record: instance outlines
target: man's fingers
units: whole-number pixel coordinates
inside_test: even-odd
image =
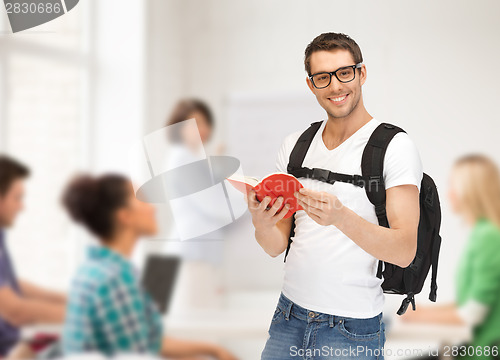
[[[299,206],[300,205],[306,213],[308,213],[310,209],[309,205],[303,201],[297,198],[297,202]]]
[[[299,199],[297,199],[298,204],[305,210],[307,214],[313,213],[317,215],[319,215],[322,213],[322,209],[311,205]]]
[[[313,213],[310,212],[308,213],[311,218],[317,223],[320,224],[321,220],[321,217]]]
[[[303,209],[309,217],[316,221],[320,218],[318,215],[320,212],[319,210],[310,206],[304,202],[298,199],[298,203]]]
[[[269,210],[268,210],[270,215],[273,216],[277,213],[278,210],[281,206],[284,200],[282,196],[281,196],[276,199],[276,200]]]
[[[249,207],[256,208],[259,206],[259,202],[256,197],[256,194],[254,190],[250,190],[247,197],[248,201]]]
[[[313,207],[320,209],[322,206],[326,204],[325,202],[317,200],[316,198],[311,197],[308,195],[303,195],[299,193],[295,193],[297,200],[308,205],[308,206]]]
[[[311,206],[310,208],[309,206],[309,214],[312,214],[317,216],[320,217],[323,213],[322,209]]]
[[[284,218],[289,211],[290,206],[287,202],[283,207],[274,217],[278,221]]]
[[[263,200],[260,203],[258,207],[259,207],[259,210],[264,211],[265,211],[267,207],[271,200],[271,197],[269,196],[265,196]]]
[[[307,188],[302,188],[297,191],[298,195],[306,196],[306,197],[314,199],[320,202],[327,202],[328,200],[327,196],[325,196],[324,192],[319,191],[315,191]]]

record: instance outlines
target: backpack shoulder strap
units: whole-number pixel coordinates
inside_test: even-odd
[[[371,178],[365,187],[366,193],[369,200],[375,207],[376,215],[381,226],[389,227],[386,215],[385,207],[386,197],[385,188],[383,180],[383,175],[384,159],[387,148],[390,142],[397,133],[405,131],[394,125],[386,123],[381,123],[373,132],[368,141],[363,152],[361,166],[363,176]]]
[[[289,158],[289,162],[287,168],[287,172],[291,172],[294,169],[301,168],[304,159],[306,155],[312,141],[314,137],[321,125],[322,121],[323,120],[311,123],[310,127],[303,132],[298,139],[295,145],[290,154]]]
[[[370,202],[375,206],[375,212],[380,226],[389,227],[388,220],[386,214],[386,200],[385,185],[383,179],[383,169],[385,153],[390,142],[397,133],[405,131],[398,127],[388,123],[381,123],[373,132],[368,141],[363,152],[361,166],[363,176],[368,176],[370,179],[365,186],[365,191]],[[382,278],[383,264],[379,259],[376,277]]]
[[[294,172],[294,170],[301,168],[304,159],[312,141],[314,137],[321,125],[322,121],[314,122],[301,134],[296,143],[290,154],[289,158],[289,162],[287,168],[287,172],[290,173]],[[286,262],[286,258],[289,252],[292,241],[290,238],[294,236],[295,220],[295,212],[292,216],[292,224],[287,247],[284,258],[284,262]]]

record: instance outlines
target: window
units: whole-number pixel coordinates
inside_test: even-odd
[[[87,140],[85,136],[89,121],[84,110],[88,108],[88,87],[90,68],[86,46],[87,35],[84,30],[91,28],[87,24],[88,4],[81,2],[75,9],[47,24],[15,34],[11,34],[9,24],[2,24],[3,31],[0,35],[0,151],[5,152],[29,165],[33,173],[27,184],[27,195],[25,201],[25,209],[13,228],[8,234],[8,243],[19,276],[50,287],[65,288],[72,272],[75,261],[75,232],[61,206],[59,200],[61,192],[69,177],[77,170],[87,165]]]

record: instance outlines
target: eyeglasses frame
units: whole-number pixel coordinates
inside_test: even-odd
[[[331,83],[332,75],[333,77],[334,74],[338,81],[342,83],[346,83],[350,82],[354,80],[356,76],[356,72],[355,70],[362,67],[363,63],[361,63],[361,62],[354,65],[346,66],[340,68],[334,71],[330,72],[320,72],[313,74],[309,75],[308,77],[315,88],[320,89],[322,89],[328,87]],[[342,81],[338,78],[337,73],[337,72],[347,68],[353,68],[354,70],[354,75],[353,79],[346,81]],[[313,77],[320,74],[328,74],[330,77],[329,81],[327,85],[322,87],[317,87],[313,80]]]

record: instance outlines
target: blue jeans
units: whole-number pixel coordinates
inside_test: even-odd
[[[281,294],[269,329],[269,337],[262,353],[261,360],[279,360],[344,359],[384,359],[383,352],[385,341],[385,327],[381,313],[372,318],[362,319],[331,315],[312,311],[304,308],[292,302],[285,295]]]

